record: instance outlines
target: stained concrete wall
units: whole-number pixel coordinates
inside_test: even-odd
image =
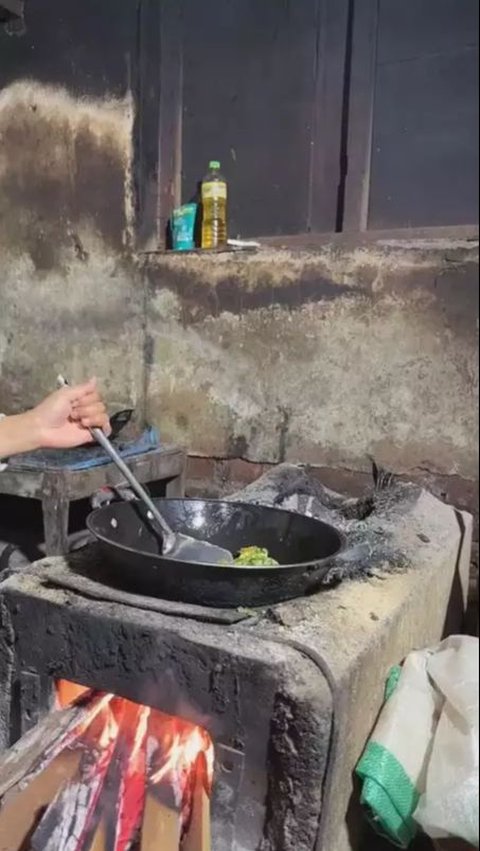
[[[135,100],[134,68],[136,51],[137,3],[133,0],[106,0],[100,4],[92,0],[69,5],[67,15],[64,0],[44,0],[26,5],[24,28],[17,36],[0,27],[0,409],[13,410],[29,405],[54,386],[59,369],[70,375],[73,380],[96,372],[115,406],[141,402],[143,350],[142,323],[142,291],[133,273],[131,254],[135,214],[133,184]]]
[[[29,405],[53,387],[59,371],[67,372],[73,380],[97,373],[115,405],[141,404],[143,366],[142,291],[135,277],[130,250],[133,216],[131,180],[133,114],[130,96],[93,98],[75,96],[62,87],[21,80],[0,90],[0,408],[11,411]]]
[[[187,444],[194,454],[272,463],[286,460],[357,472],[368,469],[368,455],[406,475],[422,473],[473,481],[477,476],[477,307],[478,245],[474,242],[448,239],[410,240],[371,239],[364,244],[328,241],[315,250],[265,249],[253,256],[159,257],[145,268],[149,283],[147,328],[148,374],[148,410],[150,418],[160,420],[165,437]]]
[[[414,240],[389,237],[272,240],[256,255],[171,256],[135,257],[137,200],[134,188],[137,92],[128,69],[134,65],[135,4],[124,2],[121,27],[116,17],[116,45],[108,40],[113,5],[103,7],[98,30],[72,18],[66,30],[48,27],[44,13],[32,8],[24,40],[1,42],[7,59],[0,90],[0,410],[13,411],[30,404],[51,388],[60,369],[74,379],[96,372],[113,407],[132,405],[160,426],[164,439],[183,442],[195,457],[220,459],[203,467],[203,481],[216,475],[218,490],[237,486],[228,478],[254,476],[264,465],[286,460],[311,463],[356,485],[369,468],[368,455],[406,475],[427,479],[438,493],[472,509],[477,475],[477,339],[478,241],[428,234]],[[51,9],[58,16],[58,0],[48,0]]]

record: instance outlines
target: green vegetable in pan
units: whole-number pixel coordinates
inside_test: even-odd
[[[239,553],[234,559],[234,565],[241,566],[277,566],[280,564],[276,560],[270,557],[268,552],[266,549],[254,546],[242,548]]]

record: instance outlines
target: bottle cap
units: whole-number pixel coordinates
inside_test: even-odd
[[[209,169],[215,170],[219,170],[221,165],[219,161],[213,160],[209,162]]]

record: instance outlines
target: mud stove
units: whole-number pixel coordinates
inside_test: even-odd
[[[0,744],[4,751],[35,725],[44,723],[52,709],[53,685],[63,680],[119,696],[185,721],[208,733],[213,743],[214,765],[211,804],[211,848],[215,851],[343,851],[358,848],[363,833],[351,776],[383,699],[383,686],[390,667],[414,647],[436,643],[445,631],[458,629],[464,612],[470,551],[471,518],[443,504],[416,486],[393,483],[362,500],[349,500],[327,491],[300,469],[284,465],[241,493],[241,499],[296,509],[333,522],[347,534],[351,547],[327,576],[329,586],[311,595],[261,611],[208,609],[137,596],[111,588],[102,581],[102,561],[93,545],[68,559],[50,558],[8,578],[0,588]],[[199,848],[210,848],[210,837]]]

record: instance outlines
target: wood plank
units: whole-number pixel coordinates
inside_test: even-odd
[[[405,61],[383,63],[377,67],[374,128],[372,144],[371,179],[368,227],[379,228],[458,224],[466,223],[478,216],[478,46],[466,45],[460,49],[452,49],[433,55],[425,51]],[[384,35],[379,29],[379,46]],[[425,17],[425,31],[430,26]]]
[[[54,556],[66,554],[68,551],[68,535],[70,503],[64,492],[60,478],[59,476],[58,489],[54,488],[49,492],[47,491],[42,499],[42,508],[45,546],[45,552],[47,556]]]
[[[348,137],[348,166],[345,197],[344,231],[467,224],[478,217],[478,0],[444,0],[440,3],[430,0],[415,4],[394,0],[355,0]]]
[[[197,759],[195,771],[195,782],[193,792],[192,812],[187,833],[181,845],[181,851],[211,851],[211,838],[210,797],[208,791],[208,785],[207,768],[205,758],[202,753]]]
[[[3,800],[0,812],[0,851],[21,851],[28,837],[34,829],[44,809],[49,806],[63,786],[76,775],[79,768],[82,756],[82,750],[66,749],[50,763],[47,768],[38,775],[24,788],[15,787]]]
[[[368,220],[374,108],[379,4],[379,0],[362,0],[355,3],[352,40],[353,44],[351,62],[348,128],[348,162],[346,179],[343,224],[343,231],[365,231],[368,226]]]
[[[163,803],[157,790],[153,787],[148,790],[146,798],[141,839],[141,851],[179,851],[181,834],[181,816],[179,812]]]
[[[89,851],[107,851],[107,831],[105,821],[102,817],[93,837],[92,842],[88,850]]]
[[[163,248],[168,246],[168,224],[173,211],[181,202],[182,138],[183,116],[183,79],[182,4],[175,0],[161,0],[160,73],[159,157],[158,173],[159,185],[157,214],[158,232],[158,245]]]
[[[229,231],[232,237],[304,232],[307,226],[310,173],[312,108],[315,96],[315,69],[317,53],[318,4],[325,0],[297,0],[290,2],[275,0],[228,0],[200,3],[196,0],[184,0],[184,37],[183,197],[186,201],[193,195],[212,158],[219,159],[229,184]],[[323,127],[323,143],[330,132],[327,122]]]
[[[140,0],[138,22],[139,29],[138,36],[137,103],[135,118],[134,138],[135,152],[134,163],[137,200],[136,235],[137,249],[151,250],[158,246],[157,210],[159,186],[158,162],[159,156],[160,94],[161,89],[160,76],[160,27],[161,3],[157,0]]]
[[[418,56],[451,53],[462,49],[468,45],[479,45],[479,0],[425,0],[407,3],[403,0],[380,0],[379,17],[380,34],[378,48],[378,64],[409,61]]]
[[[24,736],[0,758],[0,800],[12,788],[30,773],[50,749],[71,733],[80,722],[86,718],[89,710],[84,707],[74,706],[58,712],[48,714],[38,725]]]
[[[42,499],[50,483],[47,477],[51,475],[63,478],[65,485],[65,497],[71,500],[87,498],[102,487],[115,487],[126,483],[114,464],[108,464],[86,470],[32,471],[22,471],[11,464],[2,473],[0,480],[0,493],[15,495],[30,498]],[[183,450],[175,446],[166,445],[147,453],[127,459],[128,464],[142,483],[150,481],[159,481],[173,478],[183,473],[186,455]]]
[[[339,188],[341,183],[343,166],[341,152],[343,134],[346,56],[349,19],[349,0],[319,0],[318,4],[315,91],[312,114],[310,179],[307,230],[321,233],[334,232],[337,228]]]

